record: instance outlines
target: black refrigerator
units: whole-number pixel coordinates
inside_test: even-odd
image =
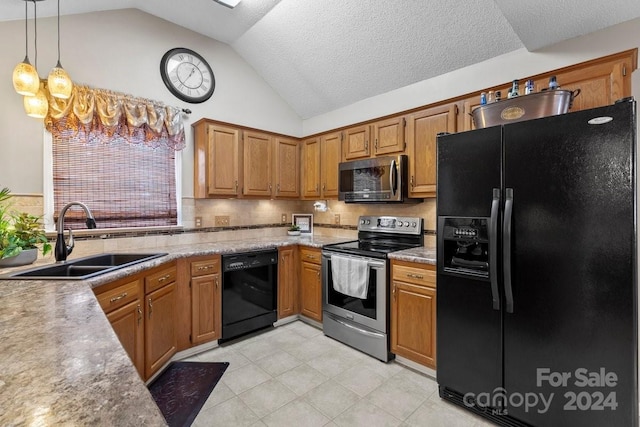
[[[638,426],[638,341],[637,312],[636,195],[636,103],[628,98],[611,106],[437,137],[437,380],[441,397],[488,418],[498,424],[512,426]]]

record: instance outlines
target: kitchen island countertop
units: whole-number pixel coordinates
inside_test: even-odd
[[[120,343],[93,293],[92,288],[180,258],[195,256],[250,251],[290,245],[300,245],[319,248],[325,245],[350,240],[343,238],[319,237],[283,237],[248,239],[161,248],[167,255],[83,281],[57,280],[0,280],[0,341],[3,345],[0,351],[0,425],[166,425],[163,417]],[[29,267],[10,269],[18,271]]]

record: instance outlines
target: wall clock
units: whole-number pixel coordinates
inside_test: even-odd
[[[215,87],[215,80],[213,72],[210,66],[202,56],[192,50],[185,48],[173,48],[166,52],[163,56],[160,62],[160,72],[163,82],[172,94],[184,101],[191,103],[201,103],[209,99],[213,94]]]

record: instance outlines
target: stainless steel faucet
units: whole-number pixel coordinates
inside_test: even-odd
[[[86,222],[87,228],[92,229],[96,229],[96,222],[88,206],[81,202],[74,201],[67,204],[62,208],[57,221],[57,234],[55,250],[54,252],[56,261],[60,263],[66,261],[67,257],[72,251],[74,247],[74,241],[72,231],[71,229],[68,230],[69,234],[69,243],[65,242],[64,231],[64,217],[67,211],[70,207],[75,205],[79,206],[84,210],[87,217]]]

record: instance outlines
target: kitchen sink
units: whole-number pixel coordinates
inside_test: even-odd
[[[168,253],[136,254],[123,253],[119,254],[101,254],[77,259],[58,264],[48,265],[10,273],[0,276],[0,279],[19,280],[37,279],[40,280],[80,280],[96,276],[166,255]]]

